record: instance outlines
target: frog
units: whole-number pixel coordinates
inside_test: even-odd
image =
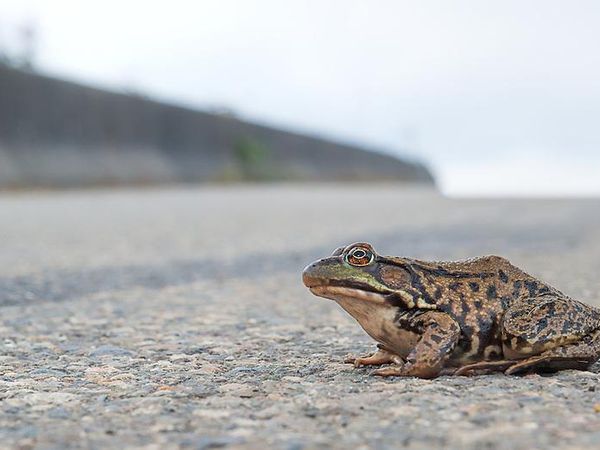
[[[378,366],[371,374],[378,376],[433,378],[443,375],[476,375],[503,372],[507,376],[535,372],[552,372],[565,369],[587,370],[600,356],[600,309],[574,299],[517,267],[504,257],[492,255],[457,261],[428,261],[403,257],[380,256],[366,241],[337,248],[330,256],[309,264],[302,272],[303,283],[314,295],[334,301],[353,317],[367,334],[377,342],[377,351],[364,356],[350,356],[344,361],[357,367]]]

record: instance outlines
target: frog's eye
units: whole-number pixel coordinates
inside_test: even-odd
[[[362,247],[355,247],[349,251],[346,257],[346,261],[351,265],[356,266],[365,266],[370,264],[374,259],[374,255],[369,249]]]

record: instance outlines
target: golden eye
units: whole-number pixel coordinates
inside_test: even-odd
[[[368,265],[373,261],[374,257],[373,253],[369,249],[362,247],[356,247],[349,251],[346,257],[346,261],[351,265],[356,266],[364,266]]]

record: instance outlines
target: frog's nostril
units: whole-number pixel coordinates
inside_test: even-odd
[[[310,264],[303,270],[302,277],[304,284],[309,287],[313,285],[315,282],[315,273],[318,269],[317,268],[318,264],[317,263],[313,263],[311,264]]]
[[[311,272],[309,271],[314,270],[317,265],[316,263],[313,263],[308,265],[304,268],[303,273]]]

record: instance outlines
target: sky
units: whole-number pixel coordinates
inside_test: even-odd
[[[357,144],[425,162],[432,169],[443,192],[450,195],[485,196],[600,196],[600,2],[581,0],[478,1],[474,0],[366,1],[303,1],[293,0],[135,1],[1,0],[0,5],[0,48],[19,49],[18,27],[26,23],[36,29],[35,64],[43,72],[113,89],[132,91],[202,109],[228,108],[244,119]]]

